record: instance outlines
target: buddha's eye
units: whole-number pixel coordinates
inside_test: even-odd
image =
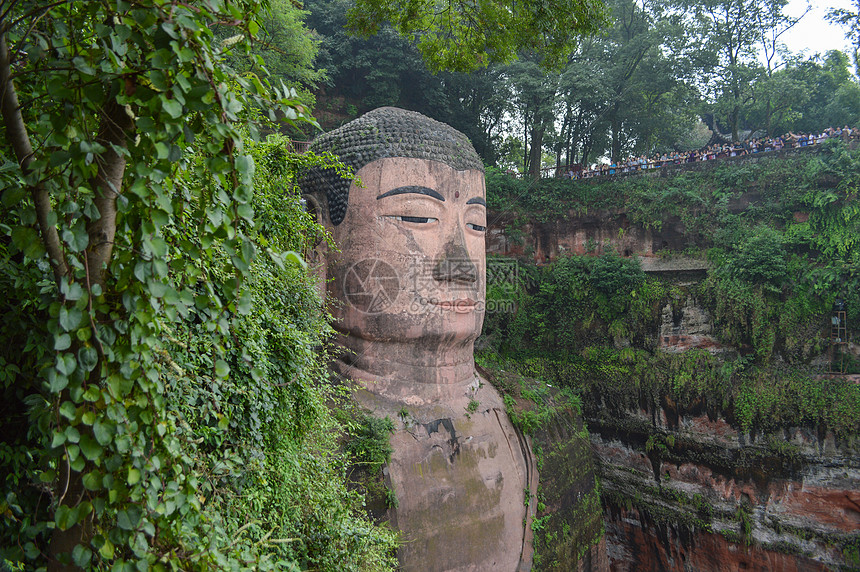
[[[484,232],[486,231],[486,227],[484,226],[472,223],[467,223],[466,225],[469,229],[474,230],[478,232]]]
[[[430,217],[403,216],[402,216],[392,216],[388,217],[398,221],[421,224],[425,224],[437,221],[438,219]]]

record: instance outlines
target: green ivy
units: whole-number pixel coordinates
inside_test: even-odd
[[[2,463],[0,469],[0,557],[19,566],[37,570],[52,560],[86,569],[392,569],[395,536],[362,517],[362,499],[346,487],[346,459],[339,450],[340,425],[331,417],[324,351],[329,329],[315,282],[302,260],[323,232],[304,211],[294,180],[306,163],[332,166],[332,158],[291,155],[283,138],[258,144],[260,118],[300,121],[305,111],[293,92],[268,86],[259,77],[236,74],[225,61],[231,51],[250,56],[250,39],[259,31],[260,3],[240,1],[186,4],[149,0],[138,2],[11,3],[0,27],[0,47],[14,50],[15,77],[4,92],[22,101],[20,117],[4,106],[0,207],[0,281],[3,287],[0,330]],[[226,26],[236,33],[222,41],[214,35]],[[0,69],[9,73],[10,59],[3,56]]]

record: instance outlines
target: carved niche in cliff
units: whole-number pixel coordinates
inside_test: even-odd
[[[386,471],[398,503],[387,515],[404,536],[398,555],[404,570],[529,570],[532,556],[524,489],[535,493],[536,475],[529,442],[512,426],[499,393],[475,372],[473,344],[481,330],[484,315],[486,204],[482,163],[464,134],[417,113],[382,107],[316,139],[311,148],[315,152],[330,151],[356,170],[361,186],[323,170],[312,171],[302,185],[340,250],[327,256],[328,294],[340,302],[331,308],[338,342],[345,350],[333,366],[340,375],[355,382],[357,402],[376,416],[393,418],[399,424],[391,438],[393,453]]]

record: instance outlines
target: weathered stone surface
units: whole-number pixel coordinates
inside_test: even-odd
[[[756,570],[762,571],[809,572],[829,570],[830,566],[805,556],[765,549],[756,545],[747,545],[729,542],[719,533],[695,532],[680,524],[656,520],[646,511],[635,508],[628,509],[612,505],[607,512],[607,538],[611,569],[616,572],[637,572],[643,570],[716,572],[721,571]],[[839,550],[830,549],[835,559]]]
[[[398,555],[405,570],[528,570],[531,562],[527,512],[522,500],[523,491],[535,486],[536,478],[528,443],[517,437],[496,391],[476,377],[472,354],[474,341],[481,329],[485,286],[484,235],[468,225],[486,225],[485,218],[483,177],[480,171],[458,171],[443,162],[411,158],[386,158],[368,164],[357,173],[367,188],[352,188],[343,224],[331,228],[341,251],[329,257],[329,294],[345,302],[332,310],[340,344],[348,350],[336,364],[338,372],[359,384],[358,402],[378,417],[409,417],[411,425],[400,428],[391,439],[394,452],[388,468],[390,483],[399,503],[391,514],[392,523],[404,533],[405,541]],[[467,418],[472,400],[480,408]]]
[[[719,352],[725,350],[724,346],[712,336],[713,328],[710,315],[696,303],[695,299],[687,296],[682,307],[676,309],[670,302],[663,308],[661,314],[662,319],[658,337],[660,350],[671,352],[681,352],[691,349],[705,349],[712,352]]]
[[[666,396],[632,396],[623,410],[613,406],[605,395],[590,395],[585,414],[598,463],[607,525],[607,549],[613,570],[807,570],[860,569],[860,464],[856,441],[841,440],[823,429],[796,427],[771,436],[740,432],[718,411],[723,405],[701,399],[696,407],[684,412]],[[644,270],[678,286],[698,282],[706,276],[707,265],[663,254],[711,246],[711,237],[689,233],[680,219],[667,216],[658,229],[631,224],[624,208],[583,213],[571,211],[545,221],[536,216],[523,225],[502,213],[491,213],[486,247],[491,254],[530,258],[542,265],[566,254],[601,254],[610,249],[625,256],[638,255]],[[681,307],[664,307],[657,346],[672,353],[698,347],[712,351],[734,351],[719,345],[712,336],[710,317],[688,299]],[[729,200],[729,211],[737,214],[763,201],[762,192],[753,186]],[[818,147],[727,160],[732,163],[777,161],[795,153],[818,153]],[[705,171],[725,164],[725,160],[666,168],[644,176],[657,177],[687,169]],[[805,222],[810,214],[798,211],[793,220]],[[840,376],[845,383],[854,383],[857,376]],[[860,356],[854,344],[845,350]]]
[[[609,567],[605,544],[603,516],[596,481],[593,453],[581,418],[576,412],[567,411],[560,414],[546,427],[536,432],[533,445],[541,451],[540,492],[539,498],[546,506],[538,515],[543,525],[535,528],[535,549],[541,570],[564,572],[604,571]]]
[[[681,256],[673,256],[671,257],[645,257],[641,259],[641,266],[644,272],[649,273],[669,273],[689,271],[706,271],[710,268],[710,264],[705,260]]]
[[[588,419],[594,451],[597,455],[606,509],[608,551],[613,570],[659,569],[664,570],[823,570],[851,566],[850,552],[841,548],[857,542],[860,529],[860,459],[854,442],[838,442],[831,433],[820,434],[800,427],[779,434],[755,436],[741,433],[723,419],[679,412],[644,415],[640,410],[625,414],[602,415]],[[668,417],[676,418],[673,424],[665,423]]]
[[[529,441],[512,426],[498,392],[476,375],[472,348],[483,324],[486,281],[485,234],[487,219],[482,165],[465,137],[451,128],[414,113],[387,108],[369,114],[320,139],[313,149],[341,151],[360,179],[345,186],[326,172],[311,172],[306,180],[310,203],[340,249],[326,254],[327,285],[338,343],[344,350],[332,366],[338,374],[354,382],[356,401],[375,416],[391,418],[400,424],[391,439],[393,450],[386,478],[398,502],[388,513],[392,524],[404,534],[398,557],[405,571],[526,571],[532,568],[531,515],[523,496],[536,494],[537,475]]]
[[[596,476],[594,456],[588,434],[578,407],[543,382],[495,369],[490,370],[479,368],[480,373],[503,391],[514,420],[531,428],[532,436],[531,442],[539,472],[539,486],[537,496],[529,499],[530,509],[537,511],[533,522],[535,562],[536,570],[563,572],[606,571],[609,567],[605,543],[602,510]]]
[[[675,224],[667,224],[659,231],[631,225],[622,211],[603,210],[585,215],[572,211],[562,219],[546,222],[532,221],[517,226],[515,235],[509,235],[512,221],[505,213],[492,213],[490,220],[494,222],[488,230],[487,243],[487,252],[491,254],[514,256],[528,255],[537,263],[552,262],[560,256],[572,254],[600,254],[610,248],[623,255],[651,256],[658,250],[679,243],[684,237],[676,231],[683,231],[679,221]]]
[[[444,571],[451,570],[530,570],[532,547],[524,523],[530,515],[524,501],[524,491],[536,489],[537,476],[529,442],[510,423],[499,395],[493,387],[476,378],[474,384],[461,386],[461,395],[434,403],[404,405],[402,401],[386,399],[378,394],[362,390],[356,396],[359,403],[379,416],[395,419],[396,429],[391,441],[394,452],[388,467],[389,482],[398,500],[398,505],[388,513],[392,524],[403,532],[403,543],[398,555],[406,570]],[[472,399],[479,404],[472,413],[467,410]]]

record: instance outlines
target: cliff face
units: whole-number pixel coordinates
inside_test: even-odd
[[[608,559],[612,570],[818,570],[853,569],[860,566],[860,444],[855,435],[841,439],[825,428],[787,427],[769,434],[739,431],[729,404],[709,402],[703,397],[684,408],[666,395],[652,395],[631,385],[628,393],[634,396],[620,405],[598,390],[583,395],[583,416],[587,425],[601,483]],[[713,336],[711,317],[692,297],[662,307],[656,347],[662,352],[681,353],[696,348],[727,355],[736,351],[720,344]]]
[[[644,225],[633,222],[628,214],[628,196],[607,208],[604,201],[599,208],[581,206],[569,209],[559,208],[550,216],[529,216],[524,220],[509,209],[490,213],[487,237],[487,254],[511,256],[523,256],[539,264],[549,263],[566,254],[601,254],[609,248],[625,256],[651,257],[668,252],[679,252],[691,247],[708,247],[713,237],[708,232],[692,231],[685,225],[683,217],[669,214],[673,205],[666,204],[666,212],[660,213],[661,220],[653,220]],[[726,167],[739,168],[764,167],[793,159],[820,156],[821,146],[815,146],[701,162],[680,164],[614,179],[638,179],[661,180],[693,173],[709,176]],[[727,212],[737,214],[762,205],[773,193],[773,189],[767,189],[768,181],[744,181],[736,194],[729,195],[720,207]],[[795,222],[807,222],[809,212],[798,211],[793,213]],[[594,179],[575,183],[581,185],[598,185],[607,179]],[[708,208],[705,202],[694,208]],[[673,204],[682,199],[669,199]]]
[[[680,411],[669,403],[652,410],[620,411],[607,407],[595,396],[588,401],[585,413],[598,463],[607,525],[608,551],[613,570],[738,570],[742,569],[797,570],[836,569],[858,565],[857,548],[860,514],[860,461],[856,442],[840,441],[829,431],[822,434],[798,427],[773,435],[741,434],[724,419],[701,410]]]
[[[538,475],[536,492],[525,499],[532,517],[534,570],[564,572],[602,572],[609,568],[602,510],[591,443],[577,404],[542,383],[496,369],[479,368],[480,373],[503,393],[506,408],[514,423],[529,437],[535,457]]]
[[[650,256],[662,249],[676,247],[684,248],[686,241],[680,221],[671,222],[658,231],[631,225],[623,211],[603,210],[584,215],[571,211],[567,217],[546,222],[530,221],[518,227],[514,233],[511,229],[514,220],[503,214],[491,213],[489,220],[493,221],[487,236],[487,253],[497,255],[526,256],[538,263],[549,263],[566,254],[600,254],[610,247],[619,253],[626,255],[637,254],[641,256]]]
[[[484,332],[507,361],[503,366],[578,392],[600,483],[608,566],[614,570],[860,570],[860,469],[857,384],[856,363],[831,376],[830,315],[833,300],[803,288],[815,283],[816,269],[837,264],[825,256],[815,257],[817,243],[790,242],[800,234],[828,236],[820,210],[808,200],[810,189],[833,194],[840,184],[832,172],[814,171],[818,158],[803,159],[802,153],[819,153],[822,161],[831,161],[829,151],[812,150],[792,155],[742,158],[739,170],[713,162],[679,170],[678,179],[662,187],[663,171],[616,183],[541,182],[532,189],[500,182],[487,238],[487,253],[526,261],[516,319],[498,320],[495,331]],[[611,281],[626,272],[630,261],[611,265],[613,274],[602,275],[613,256],[601,257],[600,265],[574,257],[540,270],[530,264],[550,264],[569,255],[600,255],[609,251],[638,260],[650,286],[634,292],[630,284]],[[783,281],[766,272],[775,259],[792,268]],[[564,435],[547,435],[548,448],[565,446]],[[850,342],[839,351],[850,357],[859,354]],[[768,237],[774,237],[775,248],[759,255]],[[704,251],[715,246],[713,265],[704,260]],[[844,199],[849,211],[856,194]],[[683,256],[697,250],[700,260]]]
[[[613,570],[817,570],[850,569],[860,566],[860,458],[856,436],[841,439],[825,428],[787,427],[770,434],[740,431],[724,404],[709,403],[703,398],[684,408],[668,397],[640,394],[623,406],[609,401],[596,391],[583,397],[584,412],[601,480],[608,556]],[[663,352],[681,353],[693,348],[705,349],[713,353],[733,353],[734,349],[720,345],[713,337],[712,317],[690,297],[662,308],[657,347]]]

